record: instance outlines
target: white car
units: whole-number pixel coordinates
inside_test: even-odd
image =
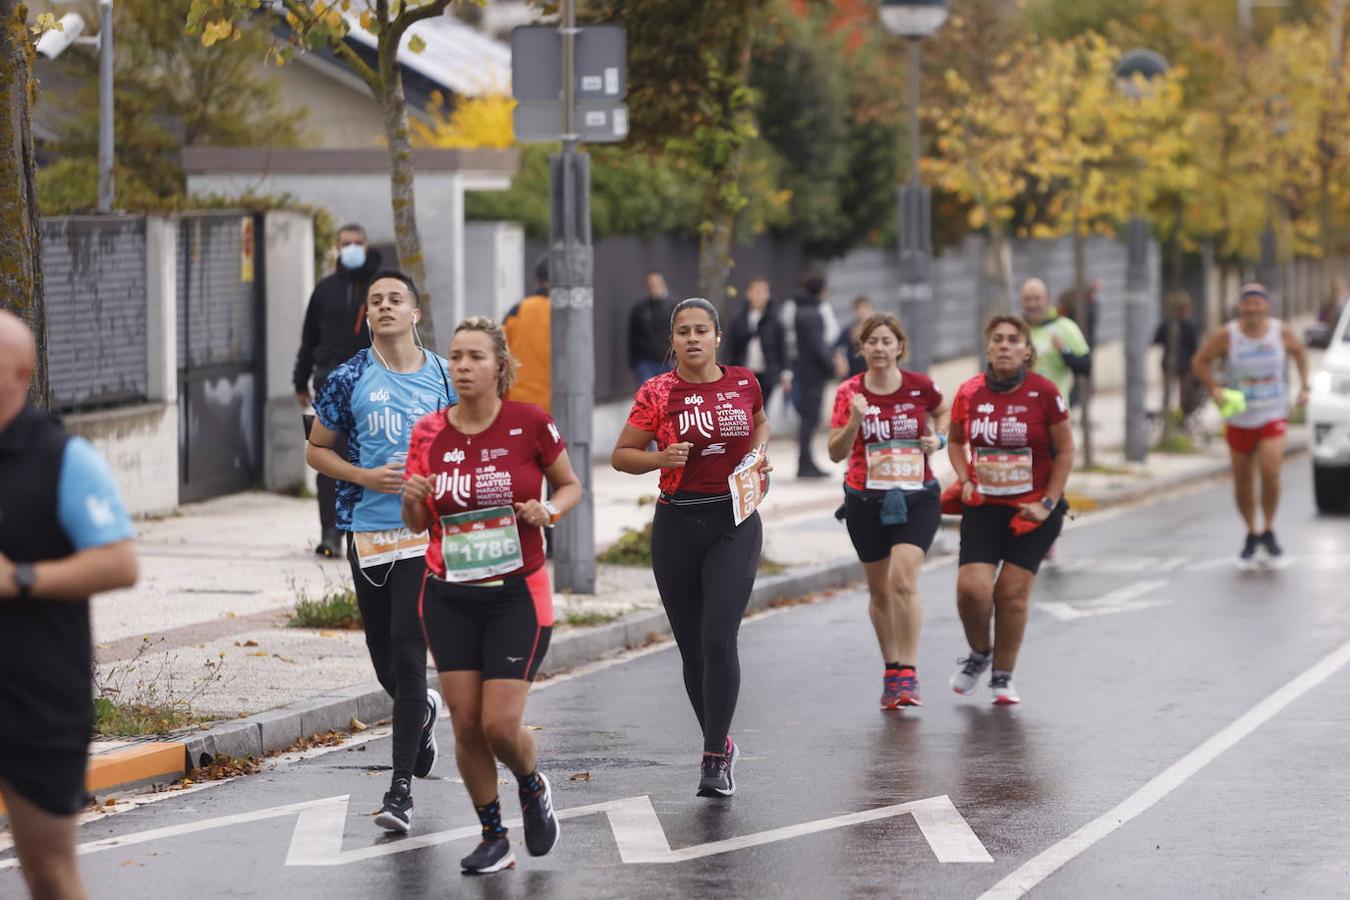
[[[1313,445],[1314,490],[1317,507],[1323,512],[1338,512],[1350,509],[1350,303],[1347,303],[1329,336],[1326,351],[1319,366],[1313,375],[1308,417]]]

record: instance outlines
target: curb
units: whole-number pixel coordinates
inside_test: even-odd
[[[184,736],[178,744],[189,768],[205,765],[218,756],[259,756],[288,748],[302,737],[330,730],[349,730],[352,718],[371,723],[391,716],[393,702],[376,681],[330,692],[243,718],[218,724],[206,730]],[[612,623],[564,634],[552,642],[538,675],[551,676],[668,637],[671,631],[663,609],[636,613]],[[846,586],[861,580],[861,568],[856,559],[849,558],[759,580],[751,595],[746,612],[760,611],[779,601]],[[436,673],[428,671],[428,685],[436,686]]]
[[[183,777],[185,769],[184,741],[144,741],[90,756],[86,769],[86,792],[96,798],[101,799],[111,793],[156,784],[162,784]],[[0,800],[0,816],[6,815],[5,805]]]

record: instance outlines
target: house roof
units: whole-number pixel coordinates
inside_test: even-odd
[[[509,93],[511,89],[511,51],[509,46],[450,16],[446,15],[421,21],[413,25],[404,36],[399,49],[398,61],[403,67],[414,71],[457,95],[476,96],[488,93]],[[377,36],[361,27],[359,14],[348,12],[343,15],[350,28],[349,39],[373,51],[377,45]],[[421,53],[413,53],[408,47],[414,36],[421,38],[427,44]]]

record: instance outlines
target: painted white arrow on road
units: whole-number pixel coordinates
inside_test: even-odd
[[[649,798],[645,795],[557,811],[560,820],[599,814],[606,815],[624,864],[671,864],[697,859],[877,820],[911,815],[940,863],[992,863],[992,857],[946,795],[823,819],[679,849],[672,849]],[[298,816],[286,862],[288,866],[339,866],[480,836],[479,825],[420,835],[345,851],[343,847],[350,796],[343,795],[170,826],[82,844],[76,849],[81,855],[114,849],[122,849],[161,840],[292,815]],[[17,859],[0,860],[0,869],[17,868]],[[519,827],[518,819],[505,823],[509,827]]]
[[[1072,604],[1061,601],[1043,601],[1036,603],[1036,607],[1062,620],[1067,621],[1146,609],[1169,604],[1169,600],[1144,600],[1140,598],[1165,586],[1169,583],[1165,578],[1135,582],[1090,600]]]

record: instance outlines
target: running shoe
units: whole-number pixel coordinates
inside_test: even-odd
[[[727,741],[727,749],[723,754],[704,753],[702,763],[702,775],[697,795],[701,797],[732,797],[735,792],[734,768],[739,756],[739,747],[728,736]]]
[[[442,697],[435,690],[427,690],[427,710],[421,742],[413,771],[415,777],[426,778],[430,773],[435,763],[438,751],[435,733],[435,726],[443,705]]]
[[[983,672],[989,668],[992,660],[992,654],[988,653],[981,655],[972,651],[971,655],[957,660],[960,667],[950,680],[950,684],[954,692],[963,695],[969,695],[974,692],[979,679]]]
[[[1266,553],[1272,559],[1277,559],[1283,555],[1283,550],[1276,540],[1275,536],[1271,530],[1266,530],[1258,539],[1259,543]]]
[[[883,677],[883,693],[880,707],[884,710],[893,710],[908,706],[922,706],[919,696],[917,675],[911,669],[887,670]]]
[[[385,830],[405,834],[409,834],[413,807],[409,782],[401,778],[394,781],[389,791],[385,793],[382,807],[375,817],[375,823]]]
[[[922,706],[919,691],[917,674],[911,669],[901,669],[899,676],[899,706]]]
[[[1010,674],[999,674],[991,677],[989,685],[993,692],[992,702],[996,705],[1013,705],[1019,703],[1020,699],[1013,684]]]
[[[509,839],[505,834],[499,837],[484,837],[475,850],[460,861],[462,872],[466,874],[489,874],[513,867],[516,861],[512,852]]]
[[[560,825],[553,808],[550,783],[543,773],[538,774],[543,783],[543,790],[537,793],[527,791],[521,788],[520,795],[525,843],[529,854],[536,857],[546,855],[556,844],[560,835]]]
[[[1247,564],[1255,562],[1256,555],[1261,543],[1261,537],[1254,534],[1248,533],[1245,538],[1244,545],[1242,550],[1239,555],[1239,560],[1240,564]]]

